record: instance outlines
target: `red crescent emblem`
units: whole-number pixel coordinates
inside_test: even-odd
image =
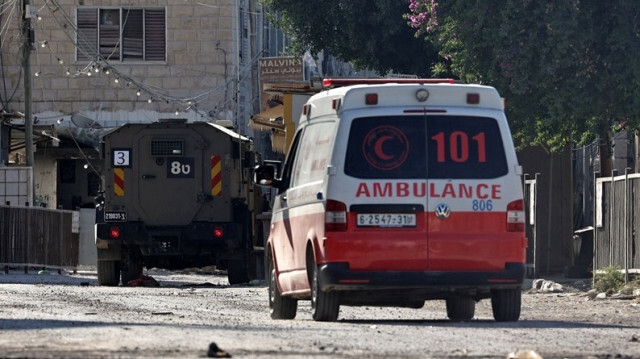
[[[378,139],[375,143],[374,149],[375,153],[380,159],[385,160],[389,160],[393,158],[395,156],[388,155],[383,151],[382,147],[385,141],[392,139],[392,136],[383,136]]]
[[[409,143],[407,138],[403,131],[396,127],[391,125],[382,125],[372,129],[364,136],[362,148],[364,159],[373,167],[380,170],[392,170],[402,165],[407,159],[409,152]]]

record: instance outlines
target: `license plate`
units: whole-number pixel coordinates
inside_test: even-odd
[[[104,221],[107,222],[122,222],[127,221],[127,213],[124,211],[105,211],[104,214]]]
[[[407,213],[378,213],[372,214],[362,213],[357,215],[357,226],[362,227],[416,227],[416,215]]]

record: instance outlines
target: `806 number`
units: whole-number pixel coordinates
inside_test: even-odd
[[[493,209],[493,205],[492,200],[477,200],[477,199],[472,201],[472,207],[473,211],[492,211]]]

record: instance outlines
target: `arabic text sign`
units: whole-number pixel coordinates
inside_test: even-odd
[[[260,59],[260,77],[262,82],[297,81],[303,81],[303,65],[301,59],[297,57],[271,57],[269,58],[264,58]]]

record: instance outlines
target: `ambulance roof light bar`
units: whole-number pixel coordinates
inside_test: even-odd
[[[380,79],[362,78],[336,79],[327,78],[323,80],[323,88],[333,88],[343,86],[355,85],[362,84],[366,85],[383,84],[391,83],[406,84],[435,84],[442,83],[455,84],[455,79],[435,79],[433,78],[423,79],[391,78],[378,78]]]

